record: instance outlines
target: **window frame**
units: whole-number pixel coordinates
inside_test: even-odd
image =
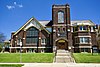
[[[46,45],[46,38],[42,38],[41,41],[41,45]]]
[[[64,12],[62,11],[58,11],[58,23],[64,23]]]
[[[79,26],[79,31],[86,31],[87,30],[86,26]],[[80,29],[80,27],[81,27],[81,28]]]
[[[30,27],[26,32],[26,44],[37,45],[39,40],[39,30],[38,29],[34,27]],[[28,32],[28,33],[27,34],[27,32]]]
[[[80,37],[79,39],[79,43],[83,44],[87,44],[90,43],[90,38],[89,37]],[[85,39],[87,38],[87,40]]]

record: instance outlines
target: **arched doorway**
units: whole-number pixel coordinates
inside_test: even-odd
[[[60,39],[56,41],[57,50],[58,49],[64,49],[68,50],[68,42],[67,41],[63,39]]]

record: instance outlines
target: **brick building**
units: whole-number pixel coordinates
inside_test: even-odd
[[[59,49],[63,49],[73,52],[92,52],[92,46],[97,46],[96,35],[96,29],[97,29],[95,24],[90,20],[81,20],[71,21],[70,18],[70,7],[67,3],[66,5],[53,5],[52,8],[52,20],[50,21],[39,21],[37,20],[33,17],[28,20],[22,27],[15,32],[12,32],[11,35],[11,39],[10,52],[19,52],[21,47],[22,49],[22,51],[25,52],[53,52],[53,51],[56,47],[57,51]]]

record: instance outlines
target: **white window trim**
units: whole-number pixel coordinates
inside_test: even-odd
[[[79,30],[80,31],[87,31],[83,29],[83,25],[82,27],[82,30],[80,30],[80,27]]]
[[[93,27],[91,27],[91,32],[94,32]]]
[[[71,27],[71,32],[73,32],[73,27]]]
[[[93,44],[91,42],[89,43],[75,43],[78,44]]]
[[[20,42],[18,38],[17,41],[17,45],[20,45]]]
[[[85,42],[85,38],[88,38],[86,37],[82,37],[83,41],[84,42],[79,41],[79,44],[90,44],[91,42],[90,41],[90,37],[89,39],[89,43]],[[80,38],[79,39],[80,41]]]
[[[46,45],[46,39],[44,38],[41,39],[41,44],[44,45]],[[43,41],[42,42],[42,40],[43,40]]]
[[[79,46],[79,48],[92,48],[92,46]]]
[[[76,36],[79,37],[92,37],[90,36]]]
[[[91,36],[75,36],[75,38],[80,37],[90,37],[91,39]]]

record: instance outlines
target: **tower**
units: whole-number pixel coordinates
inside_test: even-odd
[[[68,41],[71,41],[72,37],[71,35],[71,31],[70,28],[71,30],[70,23],[70,8],[68,4],[64,5],[53,5],[52,8],[52,19],[53,23],[52,27],[53,37],[53,46],[56,46],[58,50],[59,49],[63,49],[70,50],[71,49],[71,45],[73,45]]]

